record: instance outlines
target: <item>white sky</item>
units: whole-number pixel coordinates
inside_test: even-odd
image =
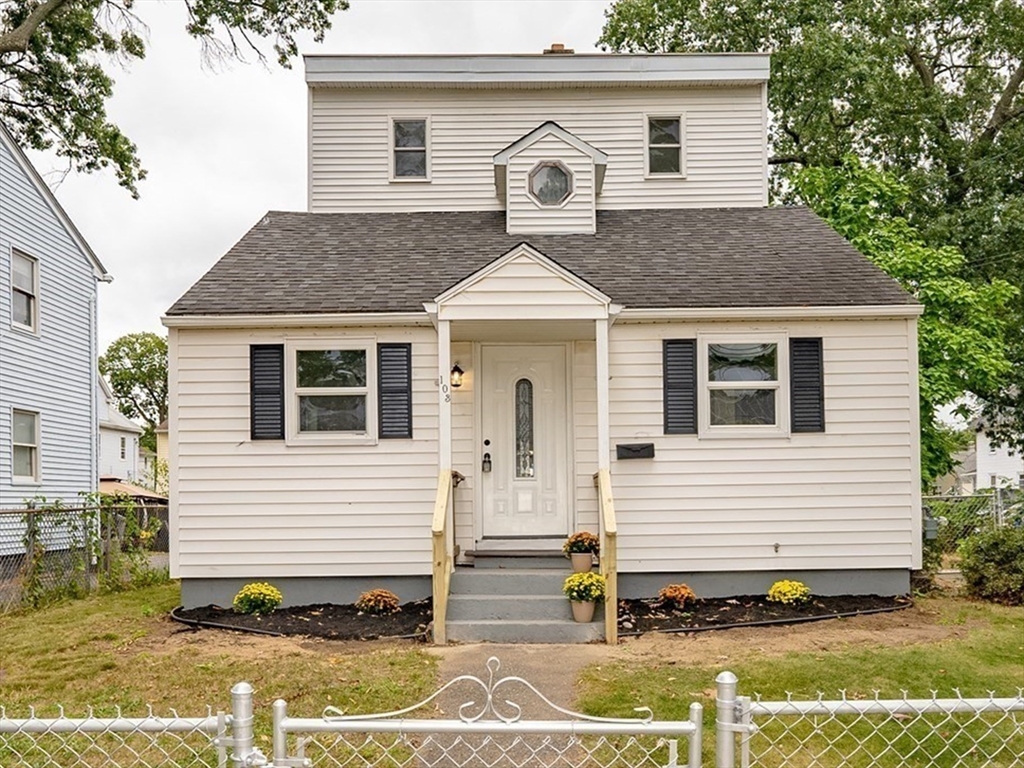
[[[147,59],[115,73],[115,95],[108,107],[111,117],[136,144],[149,177],[140,186],[141,200],[133,200],[109,172],[69,176],[56,188],[57,197],[116,280],[100,288],[100,351],[122,334],[145,330],[164,332],[158,318],[268,210],[306,210],[306,95],[301,58],[289,72],[271,60],[267,65],[233,63],[214,72],[202,66],[199,43],[185,35],[183,5],[174,1],[138,0],[136,10],[150,29]],[[554,41],[581,52],[594,51],[609,0],[351,0],[350,10],[338,14],[324,43],[317,47],[308,38],[299,46],[302,53],[537,53]],[[50,183],[57,181],[58,160],[33,154],[38,169]]]

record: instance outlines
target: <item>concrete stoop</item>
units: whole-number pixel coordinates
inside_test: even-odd
[[[561,567],[533,567],[539,565],[549,566],[553,560],[532,559],[519,561],[519,567],[500,566],[490,563],[485,567],[458,567],[452,577],[448,609],[447,631],[449,640],[457,642],[532,643],[584,643],[604,640],[603,606],[598,605],[593,622],[584,624],[574,622],[569,601],[562,594],[563,581],[572,572],[565,561],[561,560]]]

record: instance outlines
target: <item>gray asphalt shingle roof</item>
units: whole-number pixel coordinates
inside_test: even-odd
[[[169,309],[169,316],[417,311],[428,301],[524,241],[601,291],[615,302],[631,308],[692,308],[903,305],[916,301],[806,207],[602,211],[597,213],[597,235],[512,235],[505,233],[505,212],[325,213],[268,212],[223,258]]]

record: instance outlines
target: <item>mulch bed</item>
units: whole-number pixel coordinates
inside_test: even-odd
[[[656,598],[619,601],[619,631],[628,634],[663,630],[698,630],[729,625],[765,622],[781,622],[806,620],[811,617],[830,618],[846,613],[905,607],[911,604],[910,597],[853,596],[815,597],[805,606],[789,606],[767,601],[764,595],[699,600],[684,610],[674,610],[663,606]]]
[[[273,613],[262,616],[239,614],[228,608],[212,606],[175,611],[175,616],[188,621],[207,622],[244,630],[252,629],[289,635],[309,636],[335,640],[365,640],[414,636],[424,637],[427,626],[432,620],[431,603],[429,599],[403,604],[399,612],[385,616],[370,615],[359,611],[354,605],[321,604],[277,609]]]

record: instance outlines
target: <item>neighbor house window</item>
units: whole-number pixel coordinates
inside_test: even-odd
[[[127,441],[125,437],[120,437],[120,459],[125,461],[127,454]]]
[[[372,348],[371,344],[304,342],[293,346],[289,350],[289,378],[292,413],[289,432],[294,437],[352,438],[373,436],[374,405],[372,388],[374,379]]]
[[[13,410],[13,479],[17,482],[37,482],[39,478],[39,414],[33,412]]]
[[[38,320],[38,261],[15,251],[12,260],[12,318],[14,326],[33,331],[37,330]]]
[[[414,119],[396,118],[391,121],[391,175],[393,180],[429,180],[429,119]]]
[[[649,176],[669,175],[674,176],[682,175],[684,171],[683,160],[683,136],[682,131],[683,121],[681,116],[648,116],[646,128],[646,169]]]

